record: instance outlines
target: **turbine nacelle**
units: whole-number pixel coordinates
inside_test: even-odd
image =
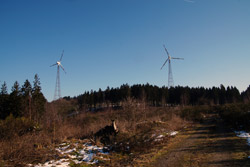
[[[168,61],[170,64],[171,59],[175,59],[184,60],[184,58],[179,58],[171,57],[166,47],[165,46],[164,44],[163,46],[166,52],[168,57],[167,60],[166,60],[161,68],[162,69],[165,65]]]
[[[64,53],[64,51],[63,51],[59,61],[57,61],[54,65],[53,63],[50,67],[57,65],[59,69],[60,66],[65,73],[66,73],[66,72],[63,67],[61,63],[62,58]]]

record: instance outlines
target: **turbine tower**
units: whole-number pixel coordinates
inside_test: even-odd
[[[168,51],[165,46],[164,44],[163,46],[166,52],[168,57],[167,60],[166,60],[161,68],[162,69],[168,61],[169,64],[168,69],[168,88],[173,87],[174,87],[174,82],[172,72],[171,64],[171,60],[174,59],[185,60],[183,58],[179,58],[171,57],[169,53],[168,52]]]
[[[63,67],[61,63],[64,52],[64,49],[63,52],[62,52],[60,60],[58,61],[54,64],[49,67],[51,67],[57,65],[57,70],[56,83],[54,95],[54,100],[60,99],[61,97],[60,81],[60,67],[65,73],[66,75],[66,72]]]

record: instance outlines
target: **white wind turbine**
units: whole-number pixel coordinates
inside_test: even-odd
[[[57,72],[56,83],[54,95],[54,100],[60,99],[61,97],[60,81],[60,67],[65,73],[66,75],[66,72],[63,67],[61,63],[64,52],[64,49],[63,52],[62,52],[60,60],[58,61],[54,64],[49,67],[51,67],[57,65]]]
[[[173,77],[172,72],[171,64],[171,60],[174,59],[184,60],[184,58],[179,58],[171,57],[169,53],[168,52],[168,51],[165,46],[164,44],[163,46],[166,52],[168,57],[167,60],[166,60],[161,68],[162,69],[165,65],[168,61],[169,62],[169,66],[167,67],[169,67],[168,71],[169,69],[168,74],[168,88],[175,86],[174,85]]]

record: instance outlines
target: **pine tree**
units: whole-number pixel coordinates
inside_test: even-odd
[[[12,93],[10,94],[13,94],[17,96],[18,95],[20,95],[20,87],[18,81],[15,81],[15,82],[11,90],[12,90]]]
[[[4,119],[10,114],[9,103],[9,97],[7,89],[7,85],[6,82],[4,82],[1,88],[0,97],[0,119]]]
[[[8,94],[7,85],[5,81],[4,81],[3,85],[2,85],[0,94],[3,95],[7,95]]]
[[[39,85],[41,85],[39,76],[37,75],[39,74],[35,74],[33,84],[33,93],[36,94],[41,93],[41,86]]]
[[[226,90],[223,84],[221,84],[220,87],[219,98],[220,104],[225,104],[226,102]]]
[[[46,100],[42,93],[41,92],[41,86],[40,79],[37,74],[35,74],[34,81],[33,81],[32,98],[32,111],[35,113],[33,114],[35,118],[34,118],[37,122],[38,120],[38,118],[43,114],[45,110],[45,106]]]
[[[101,104],[103,103],[104,99],[103,93],[101,89],[99,88],[97,95],[99,106],[99,107],[103,106]]]
[[[26,80],[23,85],[21,89],[22,95],[22,96],[26,96],[30,95],[30,94],[32,91],[32,87],[29,81],[27,80]]]
[[[11,94],[10,95],[10,113],[13,114],[14,117],[19,117],[23,115],[22,107],[21,94],[19,83],[16,81],[13,86],[11,90],[12,90]]]
[[[29,81],[27,79],[24,83],[24,84],[21,89],[22,99],[23,108],[24,112],[24,115],[28,116],[29,114],[30,120],[32,115],[31,110],[31,102],[32,94],[31,96],[32,91],[32,87]]]

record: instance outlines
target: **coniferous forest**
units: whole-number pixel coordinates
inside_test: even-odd
[[[4,119],[8,116],[11,115],[15,117],[25,117],[29,118],[33,120],[38,120],[42,115],[45,111],[45,104],[47,101],[44,96],[41,90],[41,85],[39,76],[36,74],[34,77],[33,86],[27,79],[21,87],[18,82],[18,81],[15,82],[11,89],[11,93],[9,95],[6,82],[3,83],[1,87],[0,98],[0,119]]]
[[[124,84],[117,88],[109,88],[108,86],[106,90],[102,90],[86,92],[83,94],[73,98],[74,99],[77,99],[78,104],[81,108],[85,107],[89,108],[96,107],[113,105],[114,106],[119,106],[121,102],[128,98],[132,98],[141,101],[143,101],[152,106],[187,105],[220,105],[234,103],[244,102],[249,101],[250,86],[246,91],[240,93],[236,87],[225,87],[222,85],[219,87],[206,88],[202,87],[193,88],[180,86],[172,87],[171,88],[154,86],[149,84],[138,84],[130,86],[128,84]],[[68,97],[63,98],[69,100],[72,98]]]

